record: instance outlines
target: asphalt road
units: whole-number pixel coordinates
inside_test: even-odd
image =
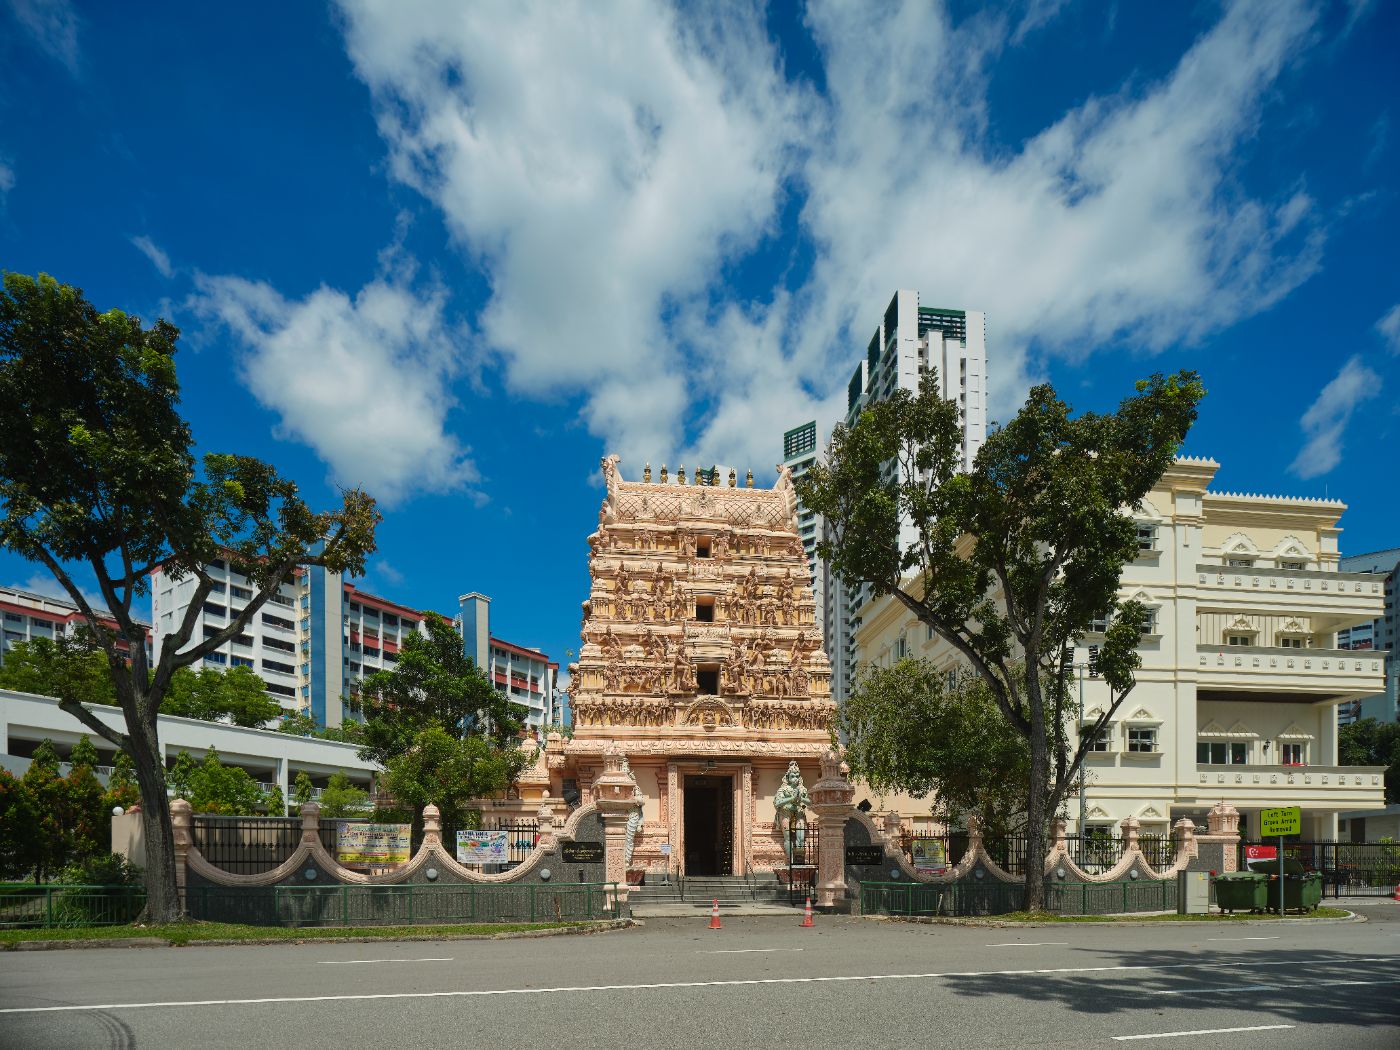
[[[651,921],[643,928],[590,936],[489,942],[431,942],[89,950],[0,954],[0,1046],[8,1050],[103,1047],[372,1048],[824,1047],[1180,1046],[1198,1043],[1241,1049],[1400,1047],[1400,903],[1375,900],[1358,909],[1374,920],[1363,924],[1215,924],[1109,928],[1068,924],[1030,929],[968,928],[818,917],[816,929],[799,929],[791,917],[730,917],[721,932],[705,929],[706,918]]]

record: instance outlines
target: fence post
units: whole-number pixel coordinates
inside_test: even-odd
[[[342,884],[342,925],[347,927],[349,922],[348,905],[348,884]]]
[[[414,921],[413,904],[413,883],[404,883],[407,890],[407,899],[408,921],[409,925],[412,925]]]

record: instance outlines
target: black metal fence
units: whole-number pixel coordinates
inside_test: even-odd
[[[524,861],[534,849],[538,841],[540,831],[538,820],[510,820],[506,818],[496,818],[493,823],[489,818],[483,830],[504,831],[508,832],[508,862],[505,866],[506,870]]]
[[[582,883],[484,885],[427,883],[371,886],[334,885],[257,887],[192,887],[187,894],[191,917],[203,920],[267,926],[403,926],[435,924],[586,921],[617,917],[617,883]]]
[[[790,850],[792,866],[817,865],[820,846],[820,825],[816,821],[798,820],[793,835],[781,824],[775,821],[772,826],[772,833],[782,844],[786,855]]]
[[[196,815],[192,823],[193,846],[211,863],[223,870],[235,874],[259,874],[272,870],[289,859],[301,841],[302,827],[301,818],[257,817],[234,817],[210,815]],[[321,819],[319,829],[321,842],[332,855],[336,853],[337,819]]]
[[[1333,840],[1284,842],[1284,856],[1298,860],[1305,870],[1322,872],[1324,888],[1331,888],[1333,896],[1389,896],[1400,883],[1400,842],[1344,842]],[[1246,870],[1250,847],[1277,850],[1278,839],[1240,841],[1237,860],[1240,870]]]

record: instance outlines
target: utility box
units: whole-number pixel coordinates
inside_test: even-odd
[[[1177,914],[1208,914],[1210,907],[1210,892],[1211,888],[1210,873],[1205,871],[1180,871],[1178,875]]]

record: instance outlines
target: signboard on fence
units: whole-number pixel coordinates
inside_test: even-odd
[[[1301,834],[1301,807],[1285,807],[1260,810],[1260,837],[1275,837]]]
[[[603,843],[590,842],[570,842],[562,844],[561,850],[563,862],[567,864],[603,864],[605,859]]]
[[[344,865],[390,865],[407,863],[410,857],[411,845],[411,824],[383,824],[352,822],[339,822],[337,826],[337,860]]]
[[[884,862],[884,848],[878,845],[870,846],[860,846],[846,845],[845,850],[845,864],[855,866],[878,866]]]
[[[911,856],[914,867],[922,873],[943,873],[947,867],[947,855],[946,842],[940,838],[925,838],[915,837],[912,842]]]
[[[471,831],[459,830],[457,834],[456,851],[456,859],[462,864],[506,864],[509,860],[508,831]]]

